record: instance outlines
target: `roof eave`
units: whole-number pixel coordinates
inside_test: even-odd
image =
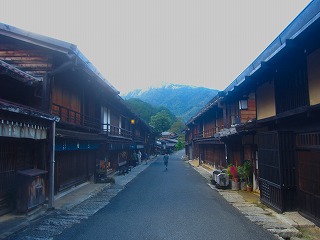
[[[261,62],[267,62],[274,57],[285,48],[288,44],[287,40],[292,40],[296,38],[302,34],[307,28],[320,18],[320,10],[319,8],[320,0],[315,0],[310,2],[306,8],[283,30],[272,42],[244,71],[223,91],[227,94],[234,90],[235,86],[238,86],[245,82],[247,77],[251,76],[261,68]]]
[[[117,96],[120,92],[109,82],[105,79],[102,75],[84,55],[79,50],[76,45],[60,40],[27,31],[20,29],[10,25],[6,24],[0,22],[0,34],[16,39],[39,46],[55,51],[65,54],[69,54],[72,53],[76,55],[78,59],[82,62],[87,70],[88,74],[94,76],[100,83],[104,84],[112,90]]]

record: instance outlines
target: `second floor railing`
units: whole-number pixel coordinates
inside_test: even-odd
[[[224,126],[217,126],[217,127],[209,129],[207,129],[198,133],[194,134],[194,138],[209,138],[214,136],[214,134],[219,132],[223,127]]]
[[[143,143],[146,139],[142,136],[134,136],[132,131],[116,126],[109,124],[104,124],[99,121],[100,120],[85,115],[78,112],[62,106],[57,104],[52,104],[52,114],[60,117],[60,122],[65,123],[84,128],[97,133],[101,133],[111,137],[117,137],[129,139],[134,141]]]
[[[114,126],[110,124],[102,124],[102,133],[109,135],[107,136],[112,136],[119,137],[128,138],[132,139],[132,131],[115,126]]]
[[[61,122],[82,127],[89,129],[91,129],[98,132],[101,130],[101,125],[99,120],[85,115],[73,110],[57,104],[52,104],[52,114],[55,115],[59,116]]]
[[[240,121],[240,117],[237,115],[231,115],[230,120],[224,122],[226,123],[222,124],[221,124],[213,128],[207,129],[203,130],[205,131],[200,131],[196,133],[193,134],[193,138],[197,139],[202,138],[209,138],[214,136],[214,134],[220,132],[222,129],[227,128],[231,128],[233,125],[241,123]]]

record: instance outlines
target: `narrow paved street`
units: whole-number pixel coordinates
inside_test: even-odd
[[[165,239],[274,239],[272,235],[262,228],[252,223],[224,200],[219,194],[208,186],[206,180],[188,164],[181,160],[183,152],[179,152],[170,156],[168,170],[166,172],[160,155],[147,169],[126,185],[123,191],[117,183],[86,202],[66,213],[53,214],[40,222],[50,221],[48,225],[37,227],[9,239],[35,239],[37,235],[36,231],[42,231],[47,232],[47,236],[42,234],[40,239],[62,239]]]

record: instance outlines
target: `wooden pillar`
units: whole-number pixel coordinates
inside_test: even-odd
[[[42,105],[41,107],[44,112],[49,113],[51,112],[51,95],[53,84],[53,77],[47,74],[46,74],[43,79],[42,88]]]
[[[49,180],[48,203],[48,207],[49,209],[53,209],[54,207],[54,180],[55,182],[54,176],[54,172],[55,166],[54,168],[55,160],[55,132],[56,122],[54,121],[53,120],[52,125],[50,137],[50,147],[51,155],[49,163]]]
[[[223,120],[224,128],[227,128],[227,117],[226,108],[226,104],[224,104],[223,109]]]

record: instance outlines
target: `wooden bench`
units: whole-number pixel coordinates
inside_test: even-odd
[[[131,171],[131,169],[128,164],[127,161],[123,161],[123,162],[118,163],[118,169],[119,175],[123,175],[122,174],[124,175],[130,171]]]

